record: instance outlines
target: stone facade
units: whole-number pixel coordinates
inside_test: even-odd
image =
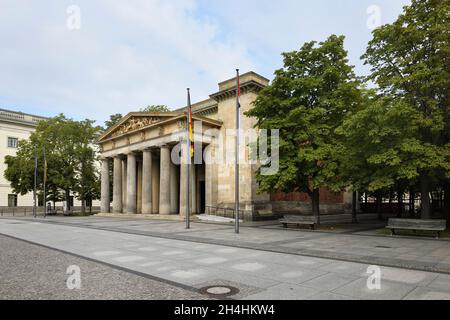
[[[8,155],[15,156],[17,151],[17,143],[21,140],[27,140],[32,133],[34,132],[39,121],[47,119],[44,117],[4,109],[0,109],[0,206],[1,210],[7,212],[12,211],[14,207],[20,212],[33,206],[33,196],[31,192],[24,195],[14,194],[9,182],[4,176],[4,171],[6,170],[5,157]],[[73,203],[75,207],[81,207],[81,202],[76,199],[74,199]],[[99,207],[99,201],[93,200],[93,207]],[[58,207],[62,206],[63,202],[57,204]],[[13,197],[17,200],[12,201]]]
[[[102,154],[102,212],[140,214],[185,215],[187,206],[186,191],[187,170],[185,146],[186,136],[186,107],[173,112],[163,113],[149,113],[131,112],[98,139]],[[203,154],[203,159],[217,158],[224,153],[218,147],[218,139],[228,136],[228,130],[236,128],[236,77],[219,83],[219,91],[210,95],[209,99],[192,105],[195,128],[194,139],[197,151]],[[200,160],[191,166],[191,208],[193,213],[210,213],[224,215],[232,215],[235,201],[234,139],[225,156],[233,160],[219,163]],[[259,194],[255,175],[257,165],[244,162],[240,166],[240,206],[246,220],[260,219],[274,214],[288,211],[307,212],[305,202],[301,200],[291,201],[283,201],[269,194]],[[268,84],[269,80],[253,72],[241,75],[241,114],[249,110],[259,91]],[[345,197],[339,193],[329,205],[338,211],[344,209]],[[241,128],[245,130],[254,128],[257,120],[241,115]],[[247,142],[241,142],[241,157],[249,157],[250,149]],[[174,163],[173,155],[178,154],[182,154],[181,163]],[[110,170],[112,173],[112,190],[110,190]],[[109,203],[112,191],[112,205]]]

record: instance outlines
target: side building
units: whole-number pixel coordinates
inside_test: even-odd
[[[5,156],[15,156],[17,151],[19,141],[28,139],[30,135],[34,132],[39,121],[45,120],[45,117],[17,112],[9,110],[0,109],[0,194],[0,206],[2,209],[20,207],[33,207],[33,198],[32,193],[24,195],[19,195],[14,193],[10,185],[10,182],[4,177],[4,173],[7,168],[5,161]]]
[[[4,173],[7,168],[5,161],[5,156],[15,156],[17,151],[19,141],[28,139],[35,130],[39,121],[48,119],[45,117],[4,109],[0,109],[0,209],[3,213],[15,210],[19,210],[33,207],[33,196],[31,192],[24,195],[14,193],[9,181],[4,177]],[[70,201],[72,206],[76,209],[82,205],[76,198],[72,196]],[[99,201],[93,201],[92,205],[94,208],[99,206]],[[64,205],[61,201],[55,205],[60,208]],[[41,199],[38,205],[42,207],[44,205]]]

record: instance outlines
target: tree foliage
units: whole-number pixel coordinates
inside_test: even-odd
[[[140,109],[140,112],[146,112],[150,113],[155,112],[155,113],[166,112],[170,112],[170,109],[165,105],[150,105],[148,106]]]
[[[415,118],[415,131],[411,133],[410,137],[414,142],[409,146],[423,157],[413,160],[419,174],[419,180],[422,197],[422,216],[430,217],[431,211],[428,195],[431,190],[432,184],[439,180],[449,181],[450,173],[450,123],[449,118],[450,66],[450,2],[441,0],[412,0],[411,5],[405,7],[403,12],[394,23],[385,25],[375,30],[366,52],[362,58],[373,67],[369,79],[375,82],[381,95],[395,99],[397,103],[407,104],[409,107],[405,116]]]
[[[348,64],[347,53],[344,48],[344,37],[332,35],[325,41],[320,43],[312,42],[305,43],[300,50],[283,54],[284,60],[284,67],[275,72],[275,78],[272,83],[261,91],[252,108],[246,115],[256,117],[257,121],[257,127],[263,129],[280,129],[280,169],[277,174],[270,176],[257,175],[260,191],[300,191],[305,192],[311,197],[314,213],[318,215],[318,196],[320,187],[334,184],[338,182],[337,172],[338,168],[334,150],[338,137],[334,130],[342,123],[344,117],[348,112],[360,108],[361,98],[360,83],[353,71],[353,67]]]
[[[112,127],[122,119],[123,115],[119,113],[115,113],[117,114],[110,115],[110,119],[106,121],[105,122],[105,128],[103,129],[107,130]]]
[[[6,156],[5,161],[7,168],[4,174],[6,179],[10,181],[14,192],[24,194],[33,190],[34,184],[35,154],[38,160],[38,175],[37,184],[38,190],[42,193],[44,181],[44,149],[47,162],[47,182],[46,187],[50,195],[46,200],[59,200],[60,192],[64,191],[66,202],[71,190],[84,202],[87,196],[97,198],[99,189],[97,157],[94,143],[100,129],[94,126],[92,120],[75,121],[62,115],[40,122],[28,140],[20,140],[16,156]]]

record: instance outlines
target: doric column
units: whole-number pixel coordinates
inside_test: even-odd
[[[109,213],[110,211],[110,190],[109,163],[109,159],[107,158],[103,158],[102,160],[101,173],[101,212],[104,213]]]
[[[152,214],[152,154],[151,150],[143,150],[143,158],[142,181],[142,214]]]
[[[170,162],[171,164],[170,150],[168,146],[165,145],[160,148],[160,189],[159,210],[159,214],[171,214],[170,197]]]
[[[179,173],[178,166],[171,162],[170,163],[170,200],[171,214],[178,214],[179,212],[178,206],[179,204],[179,186],[180,188]]]
[[[127,213],[131,214],[135,214],[136,212],[137,187],[136,181],[136,155],[133,153],[129,153],[127,157],[127,209]]]
[[[116,213],[122,213],[123,208],[122,207],[122,163],[121,156],[115,156],[114,158],[113,173],[113,212]]]
[[[191,172],[190,176],[191,180],[191,187],[190,191],[191,199],[191,213],[195,214],[198,213],[197,204],[197,170],[196,166],[193,160],[190,167],[191,168]]]
[[[126,157],[123,157],[122,160],[122,204],[123,208],[126,208],[127,188],[127,161]]]

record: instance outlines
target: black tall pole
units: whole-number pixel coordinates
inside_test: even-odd
[[[186,125],[187,131],[187,137],[186,141],[187,145],[186,152],[187,169],[186,194],[187,198],[186,205],[186,229],[190,229],[190,209],[191,211],[190,204],[190,172],[191,158],[191,154],[190,127],[191,123],[190,122],[191,105],[190,94],[190,90],[188,87],[187,92],[187,104],[188,102],[187,111],[186,121],[187,127]]]
[[[44,216],[45,218],[47,214],[46,197],[46,189],[47,171],[47,167],[46,154],[45,145],[43,150],[44,164],[44,170],[43,187],[43,198],[44,212]]]
[[[36,204],[36,196],[37,178],[37,167],[38,163],[37,158],[37,152],[35,148],[35,162],[34,179],[33,196],[33,215],[36,219],[37,214],[36,209],[37,202]]]
[[[240,230],[239,229],[239,144],[240,114],[240,86],[239,73],[239,69],[236,69],[236,130],[235,153],[235,233],[238,234]]]

